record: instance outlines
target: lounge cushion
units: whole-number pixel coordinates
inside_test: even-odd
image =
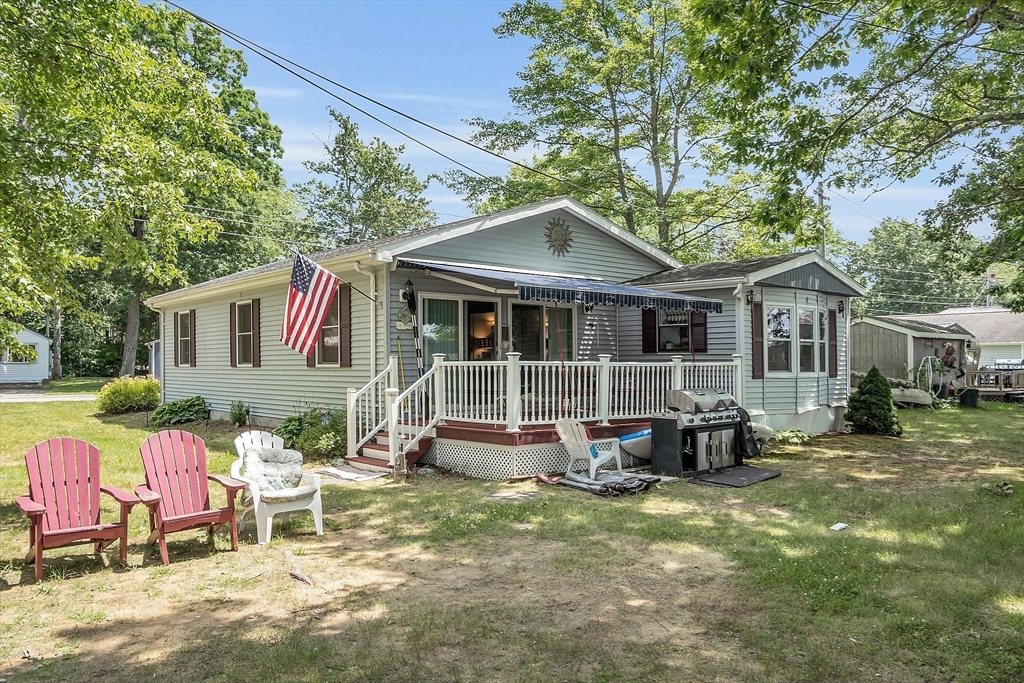
[[[302,477],[303,456],[300,452],[288,449],[280,449],[265,447],[251,447],[246,449],[243,455],[243,472],[245,477],[255,482],[263,495],[272,491],[277,491],[285,489],[292,489],[298,486]]]
[[[298,487],[271,491],[261,492],[261,497],[264,502],[273,504],[293,501],[311,498],[316,494],[316,488],[309,485],[304,485]]]

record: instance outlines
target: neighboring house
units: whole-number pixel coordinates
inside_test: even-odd
[[[29,362],[26,357],[18,354],[7,348],[0,349],[0,383],[41,383],[50,377],[51,354],[50,347],[51,342],[47,337],[27,329],[23,329],[16,334],[17,341],[32,348],[36,351],[37,357],[34,362]]]
[[[677,270],[682,264],[570,198],[556,198],[493,214],[315,254],[311,258],[343,279],[314,353],[306,359],[278,341],[292,263],[291,258],[148,299],[147,304],[160,314],[164,401],[202,394],[218,417],[226,415],[232,400],[248,403],[254,422],[273,423],[310,405],[348,409],[349,456],[369,467],[417,459],[493,480],[563,467],[568,458],[552,428],[554,420],[565,415],[591,422],[596,434],[615,435],[648,423],[651,412],[663,410],[666,389],[712,387],[756,402],[754,413],[764,412],[763,392],[772,394],[768,412],[777,424],[827,405],[830,418],[793,422],[818,431],[831,428],[846,397],[846,300],[862,290],[832,266],[806,254],[788,254],[746,286],[744,278],[679,289],[622,282]],[[735,310],[749,310],[748,291],[766,322],[780,326],[784,308],[792,322],[788,372],[774,367],[783,353],[778,335],[751,345],[749,322]],[[796,320],[808,311],[822,318],[812,334],[821,335],[821,373],[797,374],[803,353]],[[764,374],[767,363],[769,381],[754,378],[744,394],[744,372]],[[813,406],[802,392],[811,380],[815,385]]]
[[[909,319],[941,325],[956,324],[968,331],[977,342],[979,354],[977,358],[978,367],[984,368],[992,365],[997,361],[1011,360],[1019,362],[1024,359],[1024,313],[1016,313],[1006,308],[994,306],[950,308],[933,314],[920,314],[893,316],[900,319]]]
[[[963,370],[967,361],[967,349],[972,337],[967,330],[954,323],[936,324],[903,317],[878,316],[853,319],[851,327],[850,346],[851,371],[865,373],[875,366],[885,377],[899,379],[913,379],[926,357],[947,357],[947,348],[952,347],[955,367]]]
[[[161,380],[161,343],[159,339],[148,342],[146,345],[148,349],[148,374],[157,380]]]
[[[723,300],[723,315],[708,317],[707,342],[710,357],[725,359],[737,353],[742,361],[742,389],[736,397],[755,419],[777,429],[798,429],[815,432],[841,429],[849,392],[848,348],[847,350],[849,298],[866,294],[857,282],[813,251],[731,261],[689,265],[633,280],[628,284],[681,293],[698,293]],[[652,354],[670,355],[674,350],[666,345],[666,326],[671,324],[662,311],[630,311],[631,322],[625,327],[641,335],[642,355],[636,354],[636,340],[631,346],[630,359],[647,359]]]

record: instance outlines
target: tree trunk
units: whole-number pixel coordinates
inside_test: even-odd
[[[62,358],[61,354],[62,338],[62,316],[59,303],[55,297],[53,309],[52,359],[50,373],[51,379],[58,379],[62,378]]]
[[[127,313],[127,321],[124,338],[121,367],[118,376],[128,375],[134,377],[135,373],[140,321],[140,297],[139,293],[134,293],[128,304]]]

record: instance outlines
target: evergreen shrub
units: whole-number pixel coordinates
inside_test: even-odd
[[[126,375],[113,380],[104,385],[99,391],[98,402],[101,411],[108,414],[119,414],[152,410],[160,404],[160,381],[148,376],[132,377]]]
[[[846,417],[855,432],[893,436],[901,436],[902,430],[892,398],[892,391],[888,380],[873,366],[860,383],[856,392],[850,396]]]
[[[336,410],[329,411],[318,408],[309,408],[300,414],[286,419],[273,432],[284,439],[286,448],[293,448],[300,451],[305,457],[317,460],[327,460],[344,456],[347,448],[347,420],[345,412]]]

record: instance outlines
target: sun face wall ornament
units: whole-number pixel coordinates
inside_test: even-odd
[[[545,237],[548,247],[556,257],[562,257],[570,250],[572,242],[572,231],[569,225],[565,221],[560,218],[552,218],[549,222],[545,232]]]

